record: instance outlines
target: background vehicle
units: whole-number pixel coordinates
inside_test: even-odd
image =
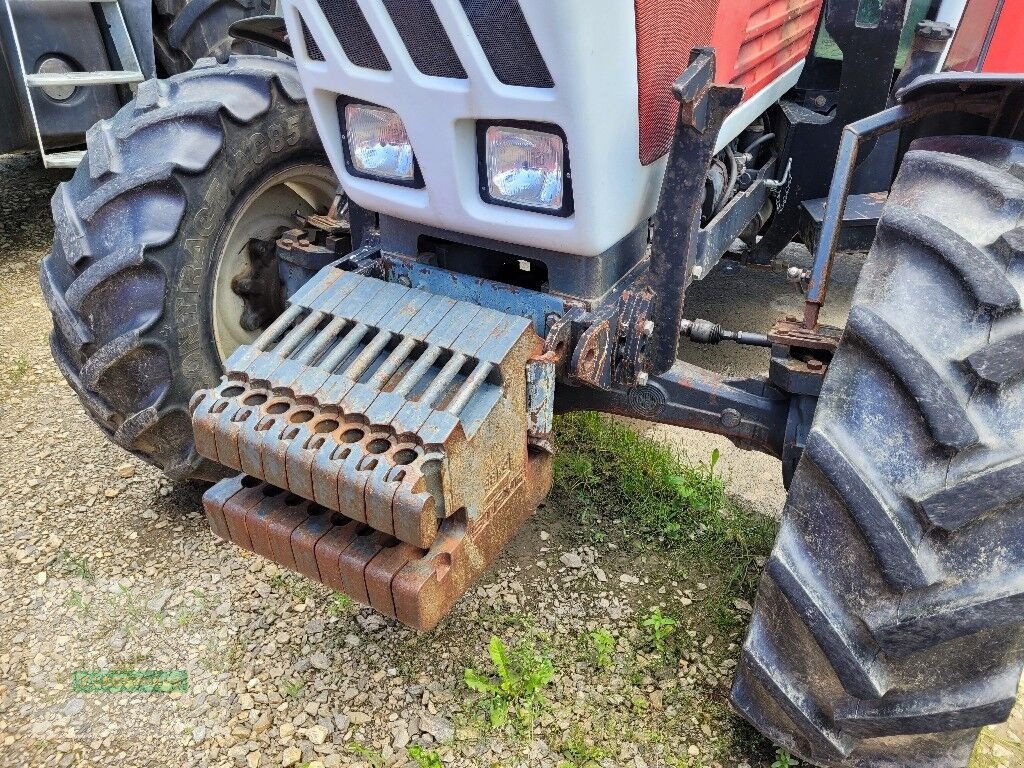
[[[199,58],[251,50],[251,46],[228,37],[229,24],[252,14],[269,12],[273,6],[264,0],[156,0],[7,0],[0,20],[0,115],[0,153],[39,150],[47,167],[76,167],[82,156],[85,131],[97,121],[110,117],[133,96],[137,84],[156,75],[167,76],[189,69]]]
[[[550,487],[553,412],[588,408],[716,432],[780,458],[790,494],[779,539],[767,567],[733,691],[733,705],[765,733],[813,762],[826,765],[964,765],[978,728],[1009,713],[1022,668],[1020,499],[1024,494],[1019,220],[1023,211],[1019,11],[983,2],[920,8],[957,26],[916,25],[908,60],[898,59],[906,3],[745,2],[702,6],[699,17],[675,3],[588,2],[289,2],[283,19],[247,22],[238,32],[294,54],[294,61],[244,55],[141,86],[137,98],[90,138],[86,164],[54,196],[55,247],[43,266],[42,286],[55,318],[54,357],[89,411],[114,441],[180,477],[226,477],[205,494],[204,503],[214,532],[421,629],[432,628],[504,545]],[[683,316],[685,289],[725,257],[767,266],[798,235],[817,253],[812,270],[790,272],[807,297],[804,317],[784,317],[771,329],[735,332]],[[768,376],[733,380],[676,360],[679,343],[770,346]],[[846,331],[819,323],[832,257],[842,248],[872,246]]]

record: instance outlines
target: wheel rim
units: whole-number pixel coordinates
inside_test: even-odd
[[[260,331],[247,331],[242,324],[242,316],[246,308],[245,302],[232,285],[233,280],[251,270],[253,265],[248,246],[252,240],[266,241],[276,239],[279,233],[296,227],[295,214],[326,213],[338,188],[336,178],[328,167],[316,165],[300,165],[281,170],[269,177],[247,195],[238,207],[216,258],[212,307],[214,339],[221,362],[225,361],[236,348],[254,341]]]

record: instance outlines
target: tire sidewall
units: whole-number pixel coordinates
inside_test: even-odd
[[[165,249],[171,258],[165,307],[167,343],[177,350],[169,356],[176,368],[174,380],[184,386],[186,399],[199,390],[216,384],[223,372],[214,333],[214,288],[217,269],[234,214],[252,193],[267,179],[291,167],[306,165],[330,166],[305,104],[295,104],[275,93],[271,107],[265,114],[243,126],[224,118],[224,141],[220,151],[208,169],[191,184],[186,184],[186,211],[177,236]],[[160,260],[168,263],[162,251]]]

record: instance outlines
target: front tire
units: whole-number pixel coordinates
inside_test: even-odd
[[[1013,707],[1024,660],[1024,336],[1020,295],[1024,287],[1024,144],[986,137],[945,137],[917,141],[904,159],[859,283],[845,336],[824,384],[807,447],[790,489],[780,535],[766,569],[732,693],[732,704],[763,733],[812,763],[830,766],[966,766],[981,726],[1005,720]]]
[[[187,403],[195,392],[218,382],[224,357],[255,334],[253,321],[239,329],[245,304],[229,288],[245,267],[248,241],[272,241],[280,231],[294,225],[293,213],[325,212],[337,185],[307,109],[293,63],[283,59],[243,55],[220,65],[208,58],[187,73],[141,84],[137,96],[112,119],[98,123],[87,133],[88,154],[71,180],[59,186],[51,204],[56,228],[53,252],[44,260],[40,282],[55,323],[50,343],[56,362],[88,411],[115,443],[162,468],[171,478],[216,478],[224,471],[196,455]]]

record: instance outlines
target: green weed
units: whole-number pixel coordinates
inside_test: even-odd
[[[298,601],[304,601],[315,593],[316,589],[313,583],[301,577],[283,573],[275,573],[270,580],[271,587],[277,590],[288,592],[292,597]]]
[[[27,360],[24,356],[20,356],[15,362],[11,370],[11,379],[15,382],[20,381],[27,373],[29,369],[29,364]]]
[[[200,614],[194,610],[190,609],[184,609],[175,614],[175,624],[179,627],[185,627],[191,624],[195,621],[200,618]]]
[[[384,757],[378,751],[356,743],[347,745],[347,750],[358,757],[367,762],[374,768],[384,768],[386,761]]]
[[[641,624],[648,629],[649,638],[654,648],[660,653],[664,653],[667,649],[667,640],[674,631],[677,623],[674,617],[663,615],[660,607],[655,607],[650,614]]]
[[[89,582],[95,581],[95,575],[84,558],[75,556],[68,549],[62,549],[60,553],[62,570],[67,573],[81,578]]]
[[[72,590],[67,602],[72,606],[86,615],[91,615],[92,612],[89,606],[85,602],[81,593],[76,590]]]
[[[286,697],[293,699],[297,699],[305,685],[305,682],[301,680],[289,680],[284,685],[284,690]]]
[[[492,636],[488,648],[489,657],[495,669],[495,674],[484,674],[468,667],[464,673],[465,683],[470,689],[483,695],[481,703],[488,714],[491,728],[504,728],[510,721],[522,731],[530,728],[538,712],[545,702],[542,690],[555,677],[551,660],[527,644],[520,644],[509,651],[497,636]]]
[[[443,768],[443,764],[437,752],[433,750],[428,751],[419,745],[410,745],[407,750],[408,756],[416,763],[419,768]]]
[[[581,728],[577,725],[571,728],[567,737],[559,746],[559,753],[567,759],[560,764],[558,768],[599,768],[599,762],[608,756],[604,750],[594,744],[588,743]]]
[[[589,637],[590,641],[594,666],[600,670],[605,671],[609,670],[613,665],[612,653],[615,647],[615,639],[607,629],[600,629],[590,633]]]
[[[348,595],[341,593],[334,593],[328,603],[327,610],[330,615],[336,617],[341,617],[350,615],[355,605],[354,601]]]
[[[800,765],[800,761],[790,755],[790,754],[785,748],[777,748],[775,756],[775,760],[772,764],[771,768],[789,768]]]

